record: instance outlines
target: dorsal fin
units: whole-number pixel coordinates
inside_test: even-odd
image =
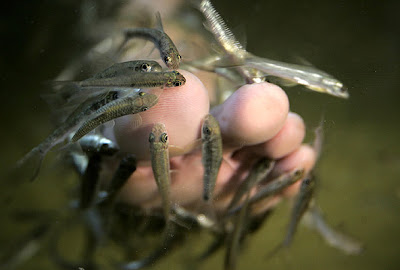
[[[155,17],[156,15],[156,29],[163,31],[164,31],[163,24],[162,26],[161,16],[160,12],[156,12]]]

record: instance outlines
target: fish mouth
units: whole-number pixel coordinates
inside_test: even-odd
[[[329,93],[332,95],[346,99],[348,99],[350,95],[349,96],[348,88],[345,86],[343,86],[339,88],[335,91],[330,91]]]

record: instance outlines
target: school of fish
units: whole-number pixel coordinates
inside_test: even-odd
[[[40,177],[40,168],[47,153],[57,145],[64,144],[63,154],[77,173],[79,180],[79,193],[66,211],[74,213],[65,218],[62,214],[58,225],[38,226],[39,232],[24,242],[21,251],[33,244],[39,245],[45,237],[50,237],[50,257],[60,267],[74,269],[102,269],[95,259],[95,252],[111,240],[134,257],[125,256],[125,260],[110,259],[114,269],[139,269],[152,265],[179,245],[186,234],[200,230],[208,231],[215,236],[214,241],[197,259],[204,260],[226,245],[224,269],[235,270],[245,238],[257,230],[269,217],[272,209],[261,212],[254,211],[273,196],[281,194],[284,189],[297,182],[301,182],[299,192],[294,202],[286,234],[279,246],[272,250],[271,256],[282,248],[289,248],[301,220],[305,215],[320,234],[333,246],[349,254],[358,254],[363,250],[360,243],[330,228],[317,209],[314,193],[317,183],[317,177],[301,168],[272,177],[271,173],[277,161],[267,158],[260,158],[253,165],[248,175],[238,187],[224,212],[213,212],[214,194],[220,168],[223,162],[223,139],[218,120],[211,114],[204,115],[199,134],[202,167],[204,172],[203,179],[202,201],[207,211],[193,211],[171,201],[170,187],[173,182],[169,150],[168,126],[161,122],[153,123],[148,138],[151,167],[161,203],[152,210],[126,205],[118,201],[118,194],[137,168],[139,160],[131,153],[122,152],[112,138],[107,138],[103,132],[105,126],[112,124],[115,119],[127,115],[132,115],[132,122],[137,128],[142,125],[141,114],[157,106],[161,93],[186,84],[186,78],[177,70],[181,67],[192,71],[201,70],[215,73],[222,78],[241,84],[249,84],[275,80],[283,86],[300,84],[310,90],[342,98],[349,98],[347,88],[333,76],[314,67],[285,63],[257,56],[247,51],[237,39],[209,0],[194,0],[190,3],[203,14],[205,28],[212,34],[219,48],[217,53],[202,59],[184,60],[169,35],[165,32],[159,12],[155,12],[155,27],[138,27],[121,30],[122,42],[115,46],[117,53],[128,46],[130,39],[149,41],[159,52],[166,69],[154,60],[134,60],[112,64],[107,68],[83,80],[58,80],[51,83],[62,115],[59,126],[45,139],[17,162],[15,169],[20,177],[32,180]],[[88,238],[81,261],[71,261],[62,255],[58,242],[64,232],[79,223],[87,230]],[[131,241],[140,246],[146,235],[154,236],[154,231],[162,231],[162,236],[153,240],[155,248],[147,248],[133,253]],[[11,269],[29,258],[16,250],[4,265],[11,265]],[[106,163],[111,161],[115,168],[107,184],[100,181]],[[319,155],[322,145],[322,123],[317,129],[314,149]],[[120,230],[131,230],[130,236],[121,235]],[[222,97],[218,103],[224,102]]]

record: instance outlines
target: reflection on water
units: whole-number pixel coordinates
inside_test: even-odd
[[[397,178],[400,174],[400,146],[397,140],[400,136],[400,130],[395,117],[398,113],[394,106],[399,99],[400,44],[395,32],[395,10],[399,10],[399,4],[389,1],[384,4],[359,1],[340,3],[336,1],[323,2],[255,1],[249,5],[246,1],[220,1],[214,4],[231,26],[244,24],[248,50],[258,55],[291,62],[299,56],[343,80],[349,87],[350,97],[347,101],[305,91],[300,87],[287,89],[292,110],[302,115],[310,130],[317,125],[323,112],[326,120],[326,138],[322,156],[316,171],[320,179],[317,198],[329,222],[339,229],[365,242],[365,252],[359,256],[346,256],[324,244],[320,237],[301,225],[289,251],[266,261],[265,256],[283,238],[288,220],[290,206],[288,202],[281,204],[261,230],[251,236],[246,243],[239,261],[238,270],[250,266],[254,269],[272,268],[277,269],[298,268],[323,269],[375,269],[382,266],[386,269],[397,269],[400,264],[398,257],[400,186]],[[84,36],[82,31],[74,29],[80,19],[78,6],[60,1],[49,2],[33,1],[23,8],[13,9],[4,17],[8,34],[3,55],[2,79],[5,92],[1,115],[3,124],[2,141],[2,179],[15,160],[48,134],[51,129],[47,106],[40,98],[43,88],[42,82],[57,75],[69,60],[79,54],[96,36]],[[2,256],[32,229],[29,216],[22,222],[16,222],[10,215],[15,209],[52,211],[58,210],[60,217],[56,215],[51,222],[60,223],[76,179],[74,173],[56,166],[54,160],[57,155],[53,154],[46,159],[38,182],[24,184],[12,195],[2,187],[2,213],[6,220],[1,226],[0,249]],[[178,249],[152,269],[162,269],[175,265],[181,269],[220,268],[224,259],[222,250],[203,263],[193,265],[192,258],[201,251],[212,239],[208,234],[189,235],[183,249]],[[19,269],[50,269],[54,267],[43,249]],[[73,255],[82,244],[77,230],[72,237],[63,236],[63,243]],[[97,13],[106,17],[112,10],[108,6]],[[108,252],[113,255],[119,251],[109,247]],[[54,16],[54,14],[67,14],[71,16]],[[35,215],[35,219],[47,219],[43,217]]]

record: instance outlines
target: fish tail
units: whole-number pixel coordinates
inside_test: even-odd
[[[39,146],[34,148],[21,159],[17,162],[15,167],[14,170],[18,175],[29,178],[30,181],[34,181],[38,175],[40,170],[41,165],[45,155],[47,152],[44,148],[43,146],[39,145]]]

